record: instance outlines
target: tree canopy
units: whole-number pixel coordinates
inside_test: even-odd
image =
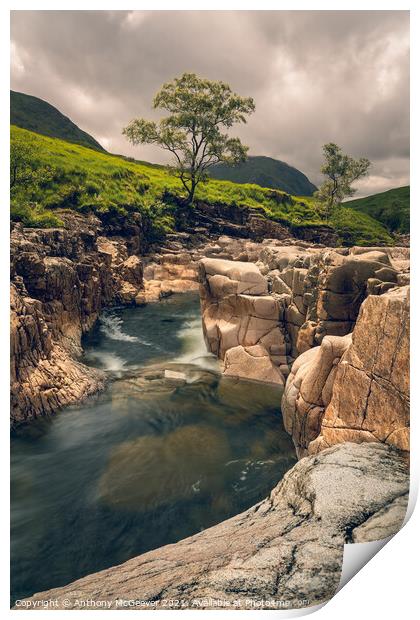
[[[329,217],[337,206],[347,197],[353,196],[356,190],[351,187],[352,183],[361,178],[367,176],[371,162],[366,158],[355,159],[352,157],[343,153],[342,149],[334,143],[328,143],[323,146],[324,162],[321,168],[321,172],[327,177],[314,196],[321,204],[326,216]]]
[[[158,122],[150,121],[140,118],[132,120],[122,133],[135,145],[142,144],[155,144],[170,152],[174,156],[173,168],[180,179],[187,193],[186,200],[188,204],[192,203],[197,185],[206,180],[208,169],[221,161],[232,165],[245,161],[248,149],[238,138],[231,137],[225,132],[237,123],[246,123],[246,116],[255,110],[254,100],[249,97],[242,97],[232,91],[229,85],[221,81],[213,81],[199,77],[192,73],[184,73],[182,76],[164,84],[155,97],[153,103],[153,108],[166,110],[169,114]]]

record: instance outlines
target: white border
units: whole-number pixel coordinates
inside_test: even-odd
[[[1,286],[3,301],[0,307],[1,367],[1,391],[3,408],[1,442],[3,498],[9,497],[9,424],[7,412],[9,399],[9,374],[7,349],[9,316],[8,301],[8,268],[9,260],[8,241],[9,219],[7,211],[9,187],[5,171],[9,142],[9,10],[238,10],[411,10],[411,40],[412,76],[411,135],[420,136],[417,109],[419,105],[417,76],[419,68],[420,9],[417,2],[357,0],[341,2],[339,8],[336,1],[261,1],[232,0],[205,2],[156,0],[140,2],[90,1],[55,2],[46,0],[37,2],[25,1],[6,2],[0,12],[1,104],[0,124],[2,173],[0,177],[1,201],[0,211],[2,240],[0,244]],[[420,521],[420,512],[418,508],[405,527],[324,607],[316,615],[322,620],[353,620],[356,614],[363,619],[371,617],[393,618],[397,616],[410,619],[417,612],[416,593],[418,586],[418,556],[413,548]],[[412,454],[410,500],[410,513],[413,509],[418,489],[420,465],[418,436],[420,427],[415,418],[419,415],[419,385],[420,370],[416,351],[420,332],[415,305],[411,321],[412,366]],[[413,290],[418,291],[417,272],[420,257],[417,242],[420,215],[419,184],[415,173],[418,169],[418,145],[412,139],[411,171],[412,237],[412,274]],[[2,573],[0,607],[6,614],[13,613],[9,609],[9,523],[7,502],[2,502],[1,518],[2,548]],[[304,612],[271,611],[261,612],[249,610],[248,614],[280,614],[284,617],[302,616]],[[190,615],[206,613],[216,618],[236,612],[222,611],[187,611]],[[173,614],[182,612],[154,610],[154,614]],[[67,612],[49,612],[58,616]],[[102,614],[99,610],[90,614]]]

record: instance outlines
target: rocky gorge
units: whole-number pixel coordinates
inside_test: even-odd
[[[117,228],[103,225],[96,217],[68,215],[64,229],[22,229],[18,224],[12,232],[12,428],[97,393],[105,385],[106,374],[81,362],[81,336],[94,324],[103,308],[116,304],[147,305],[176,292],[199,291],[204,335],[209,350],[220,359],[223,375],[283,386],[281,409],[286,430],[292,437],[299,461],[263,501],[244,512],[198,534],[64,586],[26,598],[29,609],[42,599],[57,598],[59,608],[78,608],[77,600],[91,597],[109,601],[112,608],[118,608],[121,600],[143,600],[156,609],[166,600],[179,600],[184,608],[216,608],[222,599],[228,607],[250,608],[264,600],[263,608],[276,608],[276,600],[292,607],[313,605],[331,598],[339,584],[344,543],[374,540],[396,533],[404,519],[408,496],[409,406],[409,253],[407,248],[326,247],[324,238],[300,240],[277,230],[277,238],[264,238],[270,233],[253,224],[253,233],[245,236],[233,225],[222,228],[217,218],[207,227],[168,236],[163,244],[152,246],[143,237],[140,222]]]
[[[201,292],[204,332],[210,349],[223,360],[225,374],[285,385],[282,407],[285,428],[293,437],[299,457],[315,453],[336,443],[347,441],[383,441],[407,452],[409,448],[408,385],[409,350],[409,298],[407,249],[356,248],[319,250],[310,248],[268,246],[263,248],[257,262],[235,262],[206,258],[201,261]]]

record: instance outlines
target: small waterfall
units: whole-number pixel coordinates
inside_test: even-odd
[[[172,361],[174,362],[187,363],[196,365],[204,369],[219,370],[219,363],[216,357],[207,350],[203,334],[202,327],[201,316],[185,322],[178,332],[178,336],[182,342],[182,353]]]

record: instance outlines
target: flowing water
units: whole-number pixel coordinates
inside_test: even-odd
[[[121,308],[106,311],[84,340],[85,362],[106,370],[111,380],[105,392],[81,405],[68,407],[52,418],[40,419],[16,432],[12,437],[11,477],[12,563],[12,600],[67,583],[89,573],[120,563],[141,553],[189,536],[238,513],[264,498],[296,460],[292,443],[282,426],[279,388],[220,377],[218,360],[206,352],[201,327],[199,301],[195,295],[183,294],[143,308]]]

